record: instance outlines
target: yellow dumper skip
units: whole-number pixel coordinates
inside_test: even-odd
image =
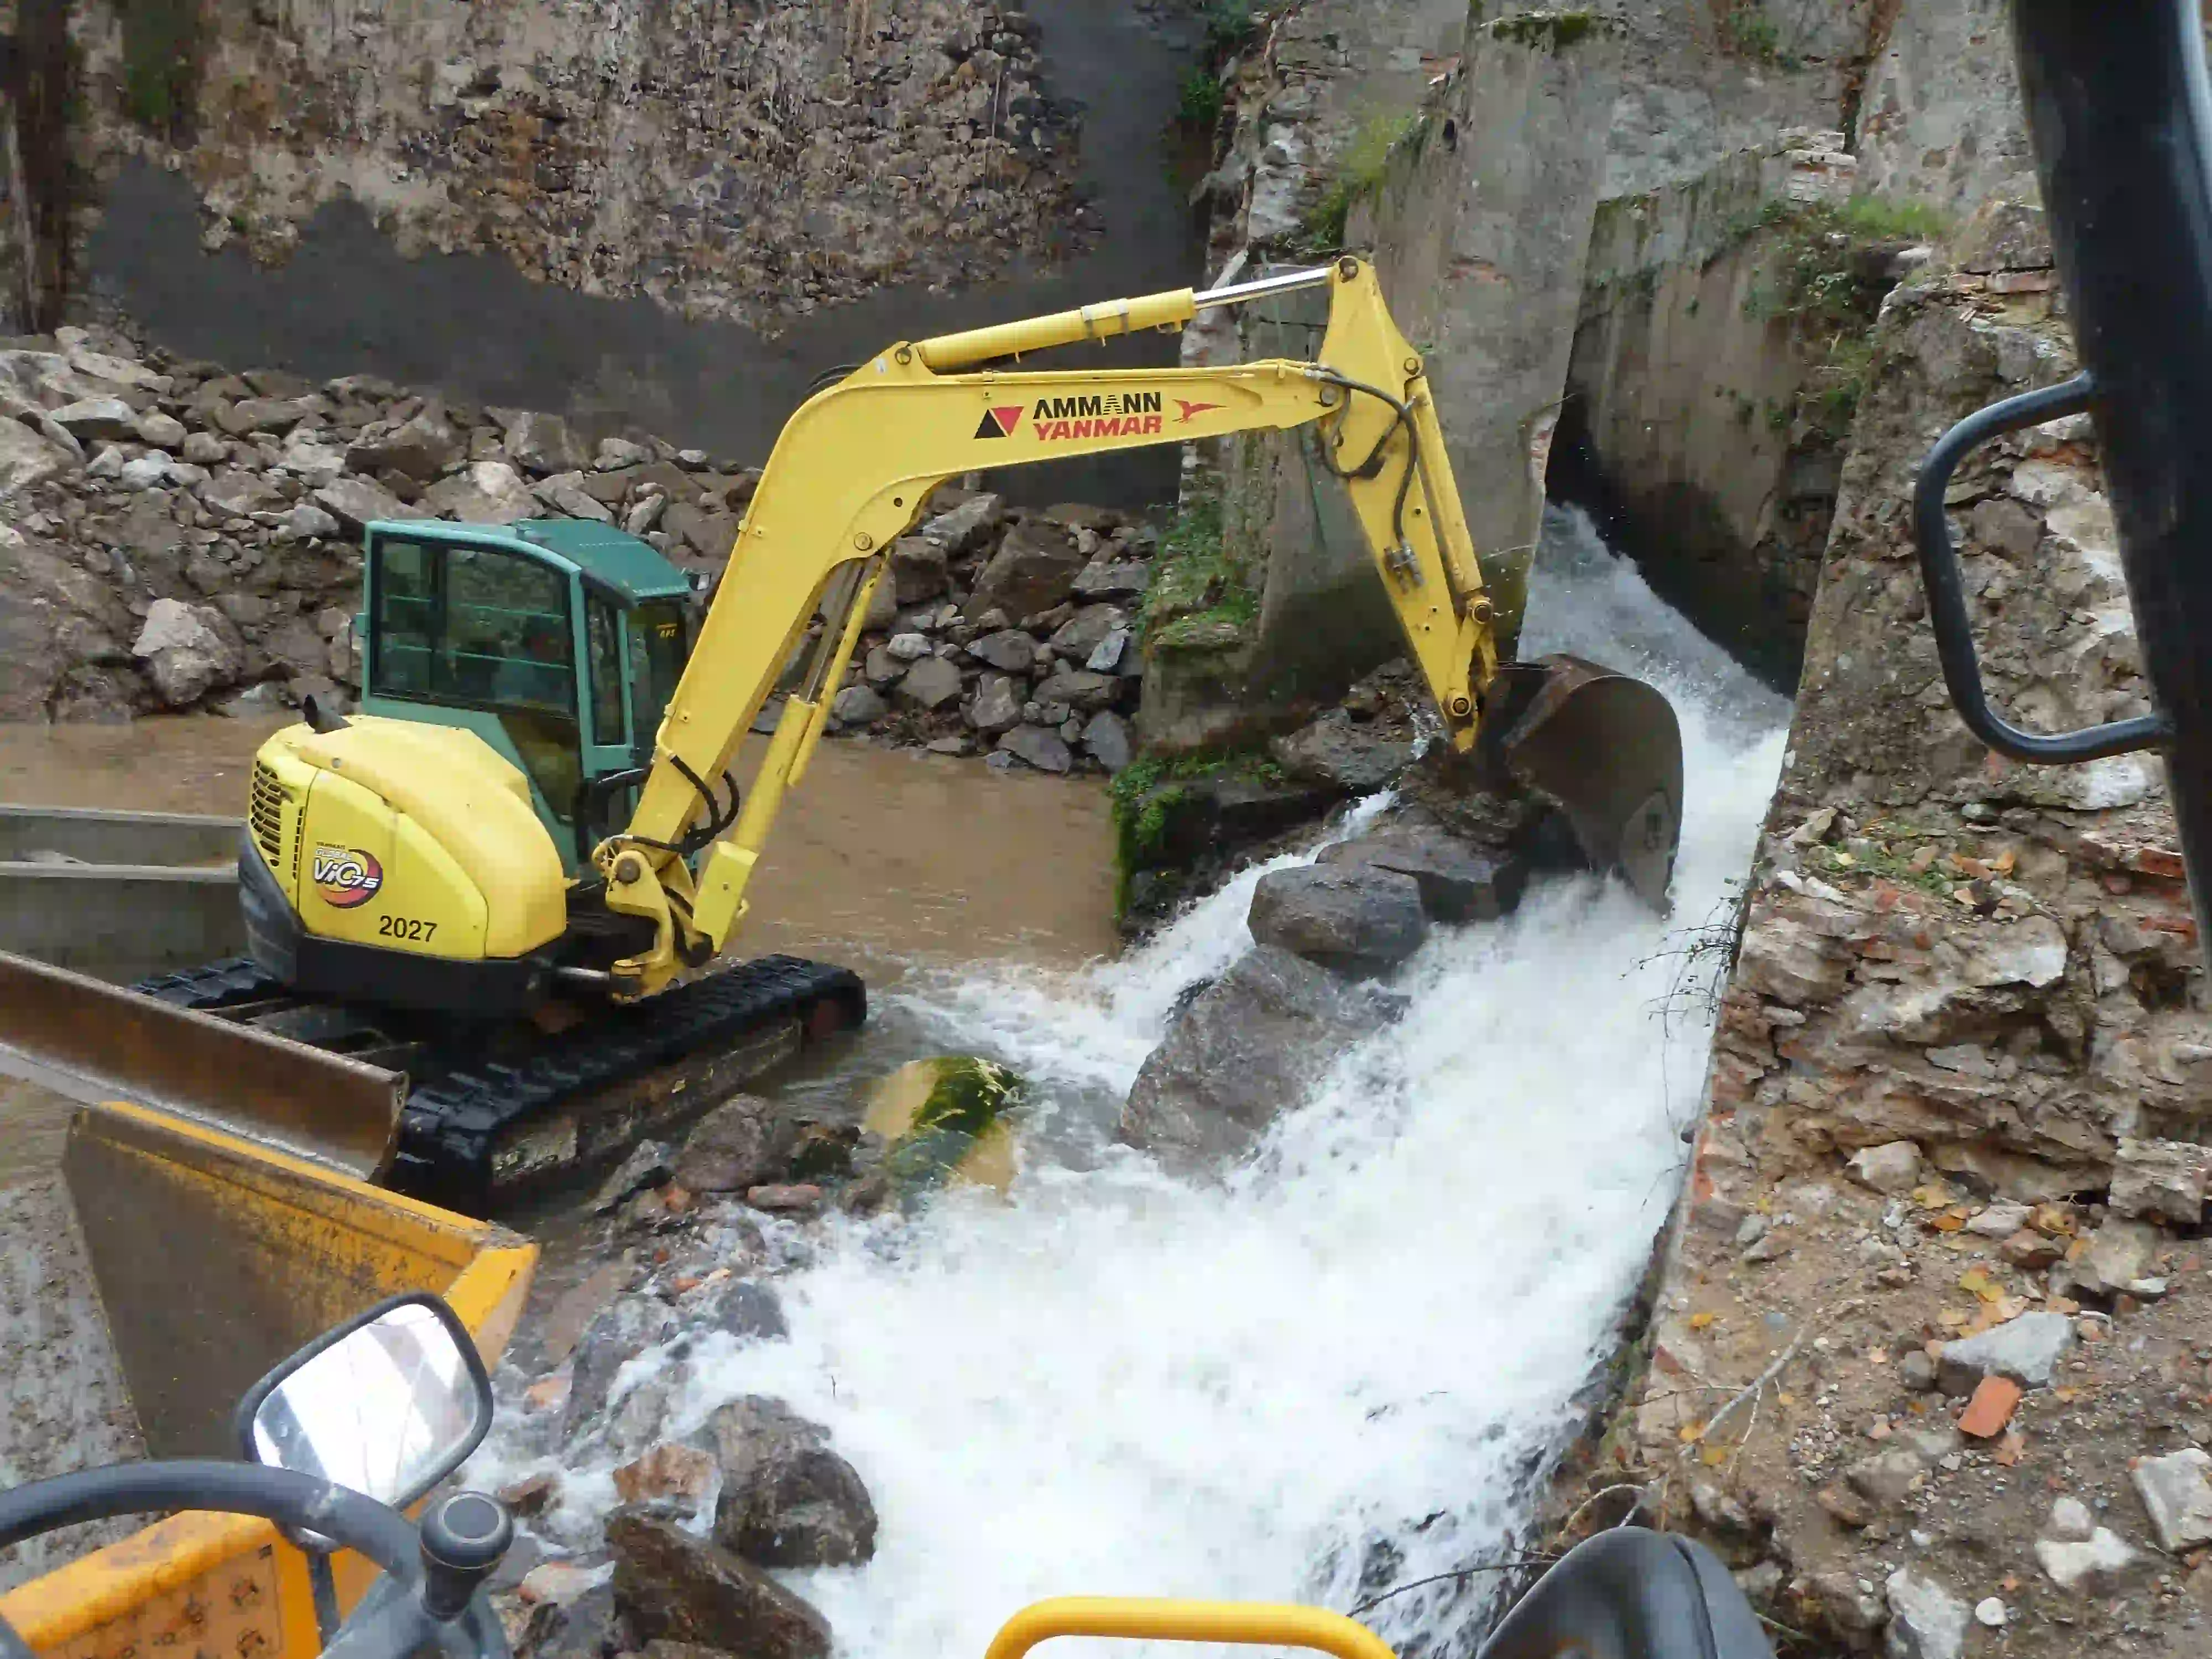
[[[145,1108],[118,1103],[84,1109],[72,1121],[63,1168],[120,1372],[149,1456],[238,1455],[231,1413],[249,1384],[322,1331],[401,1291],[441,1293],[471,1332],[488,1367],[497,1362],[519,1319],[537,1259],[537,1246],[513,1232],[389,1193],[252,1144]],[[0,1596],[0,1612],[36,1650],[59,1659],[115,1659],[173,1645],[180,1659],[305,1659],[320,1650],[306,1559],[267,1522],[246,1517],[191,1512],[171,1517]],[[333,1563],[341,1607],[349,1609],[375,1574],[369,1564],[348,1553]]]

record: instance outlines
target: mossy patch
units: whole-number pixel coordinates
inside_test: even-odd
[[[186,135],[191,125],[198,82],[200,36],[200,0],[126,0],[121,10],[125,111],[137,124],[165,138],[178,139]]]
[[[1247,627],[1258,615],[1259,599],[1240,564],[1225,550],[1223,507],[1218,497],[1205,495],[1189,501],[1164,535],[1135,635],[1147,650],[1188,648],[1240,641]]]
[[[1362,123],[1335,165],[1328,186],[1304,223],[1304,240],[1310,253],[1332,252],[1344,245],[1351,211],[1358,201],[1380,189],[1398,148],[1417,138],[1425,118],[1419,110],[1375,115]]]
[[[1012,1177],[1012,1144],[1007,1121],[1025,1104],[1026,1084],[1017,1073],[995,1062],[973,1056],[943,1056],[911,1062],[878,1084],[866,1115],[866,1128],[889,1142],[882,1167],[894,1191],[908,1196],[955,1178],[1005,1191]]]
[[[1109,793],[1115,837],[1117,882],[1116,915],[1126,914],[1130,883],[1139,872],[1157,866],[1176,838],[1176,817],[1194,802],[1194,784],[1208,780],[1241,780],[1265,787],[1279,787],[1286,781],[1280,767],[1262,751],[1244,750],[1175,757],[1141,757],[1115,776]]]
[[[1528,13],[1503,19],[1488,27],[1492,38],[1510,41],[1539,51],[1555,53],[1570,48],[1597,33],[1606,22],[1595,13],[1586,9]]]

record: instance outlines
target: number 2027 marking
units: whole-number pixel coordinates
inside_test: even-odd
[[[378,933],[382,936],[413,941],[428,942],[434,935],[437,923],[388,916],[379,918]]]

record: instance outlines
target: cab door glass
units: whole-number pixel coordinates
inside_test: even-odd
[[[592,743],[603,746],[617,746],[624,743],[623,659],[620,619],[611,606],[594,595],[586,599],[587,649],[591,689]]]
[[[647,601],[630,611],[631,679],[635,688],[635,734],[640,746],[652,744],[684,667],[689,644],[685,608],[681,599]]]

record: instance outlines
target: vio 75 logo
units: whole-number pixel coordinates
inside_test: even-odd
[[[363,850],[323,844],[314,848],[311,878],[325,902],[336,908],[353,908],[364,903],[379,891],[384,878],[380,862],[374,855]]]

